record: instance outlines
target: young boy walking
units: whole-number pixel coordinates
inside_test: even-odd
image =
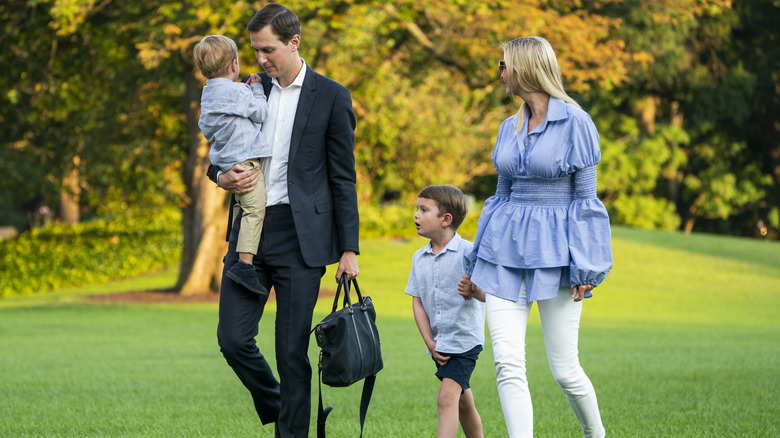
[[[461,238],[457,231],[467,212],[466,198],[458,188],[446,184],[425,187],[418,196],[415,225],[420,236],[430,239],[429,243],[415,253],[412,259],[412,267],[405,293],[413,297],[413,310],[416,323],[428,350],[437,366],[436,376],[442,381],[437,400],[439,418],[437,432],[439,438],[456,436],[459,422],[467,438],[481,438],[483,434],[481,419],[475,406],[469,381],[484,343],[484,324],[485,318],[484,291],[471,284],[464,275],[463,257],[471,250],[472,243]]]
[[[253,73],[245,83],[235,82],[239,76],[239,64],[236,45],[233,40],[221,35],[206,35],[195,47],[193,53],[196,63],[208,81],[202,92],[199,126],[207,140],[213,144],[209,153],[211,164],[219,168],[220,172],[227,172],[238,163],[247,171],[258,172],[258,182],[252,192],[236,196],[237,205],[243,210],[237,245],[238,261],[228,269],[226,276],[253,292],[265,296],[269,292],[260,282],[253,264],[253,258],[257,253],[265,215],[266,193],[260,158],[270,157],[272,150],[261,131],[262,125],[268,114],[268,107],[260,77]]]

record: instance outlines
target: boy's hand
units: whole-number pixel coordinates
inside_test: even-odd
[[[262,80],[258,74],[254,73],[251,73],[246,83],[248,85],[250,85],[254,83],[262,83]]]
[[[458,285],[458,292],[465,300],[469,300],[473,298],[483,302],[485,301],[485,292],[470,281],[470,275],[464,274],[461,280]]]
[[[450,356],[445,356],[438,352],[438,351],[432,350],[432,355],[434,359],[438,364],[442,366],[446,364],[450,358]]]

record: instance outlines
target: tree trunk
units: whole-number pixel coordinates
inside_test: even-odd
[[[80,176],[78,168],[74,168],[64,177],[60,194],[60,217],[62,222],[66,224],[77,224],[80,220],[80,195],[81,191],[80,184]],[[78,166],[79,158],[77,155],[74,159],[74,163]]]
[[[702,193],[700,193],[690,206],[685,217],[684,226],[683,230],[685,234],[691,234],[693,231],[695,223],[697,218],[698,206],[700,203],[704,201],[705,195]]]
[[[648,96],[636,102],[634,108],[634,113],[638,118],[640,129],[642,130],[643,134],[652,136],[655,132],[655,123],[657,106],[659,105],[661,99],[656,96]]]
[[[225,236],[227,221],[226,192],[216,187],[206,176],[209,160],[208,155],[209,145],[201,133],[197,123],[200,113],[201,82],[197,78],[193,70],[186,69],[184,75],[186,87],[183,105],[187,121],[188,139],[186,164],[183,177],[186,188],[186,194],[182,214],[183,244],[180,269],[176,289],[183,295],[191,295],[218,291],[221,279],[222,259],[226,251]]]

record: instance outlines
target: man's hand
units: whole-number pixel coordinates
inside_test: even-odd
[[[229,171],[222,173],[218,176],[218,185],[224,189],[234,194],[243,194],[251,192],[257,183],[258,179],[258,172],[247,171],[239,164],[235,164]]]
[[[583,300],[585,294],[593,289],[595,286],[587,284],[581,284],[583,285],[578,285],[572,288],[572,297],[576,303]]]
[[[336,275],[336,280],[338,283],[345,272],[349,281],[359,275],[359,271],[356,252],[352,251],[344,251],[340,259]]]

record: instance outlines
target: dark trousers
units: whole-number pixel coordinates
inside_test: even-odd
[[[277,306],[275,329],[275,349],[279,381],[274,377],[271,367],[257,347],[255,339],[258,335],[268,337],[271,333],[259,333],[258,327],[267,299],[251,292],[224,275],[237,259],[236,247],[241,215],[236,216],[231,232],[222,280],[219,308],[218,341],[224,357],[251,394],[257,412],[262,423],[275,422],[282,437],[307,437],[310,419],[312,370],[308,357],[308,350],[313,310],[319,293],[320,281],[325,272],[325,267],[308,267],[303,261],[289,205],[268,207],[258,253],[254,260],[260,281],[269,291],[273,285]]]

